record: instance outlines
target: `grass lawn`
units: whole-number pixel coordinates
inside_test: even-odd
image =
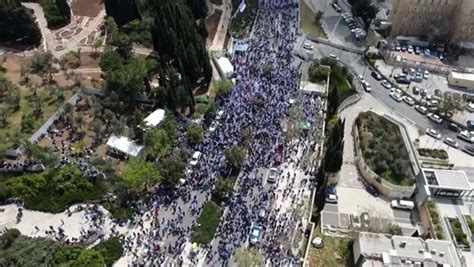
[[[347,239],[343,239],[325,236],[320,234],[319,226],[315,229],[313,237],[312,236],[311,240],[316,236],[322,237],[324,243],[324,247],[320,249],[314,248],[313,246],[309,249],[308,256],[309,266],[316,267],[324,267],[328,266],[335,267],[349,267],[354,266],[353,247],[353,240]]]
[[[409,186],[414,184],[414,176],[408,152],[398,126],[381,116],[369,111],[369,112],[360,113],[356,120],[359,131],[359,143],[365,162],[372,170],[383,178],[395,185]]]
[[[327,38],[327,37],[319,21],[316,21],[315,17],[316,15],[311,9],[304,1],[300,1],[300,10],[301,18],[300,25],[302,29],[304,32],[313,36],[318,37]]]
[[[198,226],[192,238],[192,242],[195,242],[199,244],[209,244],[212,240],[219,224],[220,219],[222,212],[220,208],[216,203],[211,200],[207,202],[204,206],[198,219]]]

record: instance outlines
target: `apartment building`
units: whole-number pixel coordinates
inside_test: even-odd
[[[428,40],[438,42],[445,41],[449,43],[465,44],[474,43],[474,0],[394,0],[390,19],[391,23],[391,37],[402,36],[414,36],[427,38]]]

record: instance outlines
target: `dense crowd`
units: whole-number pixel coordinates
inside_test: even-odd
[[[275,1],[261,1],[258,15],[247,51],[241,54],[236,54],[232,60],[235,68],[236,84],[229,98],[223,101],[219,107],[223,114],[215,124],[217,130],[207,133],[202,143],[196,146],[196,150],[202,152],[200,162],[187,173],[186,182],[178,191],[178,198],[172,199],[157,193],[147,211],[134,222],[139,228],[126,238],[125,246],[127,253],[132,254],[133,265],[160,265],[164,263],[166,255],[172,258],[179,264],[183,263],[182,253],[186,243],[197,224],[196,218],[201,210],[201,205],[210,199],[212,191],[218,179],[226,175],[227,161],[224,153],[225,149],[240,143],[243,131],[250,131],[251,141],[247,157],[244,161],[237,182],[236,189],[229,198],[228,210],[223,217],[219,226],[214,246],[207,246],[208,264],[219,266],[227,263],[237,248],[244,246],[252,226],[257,219],[258,208],[265,203],[274,203],[277,197],[275,193],[263,189],[263,174],[259,169],[271,167],[275,162],[279,148],[286,143],[281,122],[288,114],[291,97],[297,92],[301,75],[299,64],[294,62],[293,50],[297,35],[297,23],[298,9],[293,0],[279,0]],[[286,234],[286,227],[295,227],[298,221],[295,214],[286,214],[277,208],[268,219],[266,224],[270,234],[258,245],[264,254],[265,258],[277,265],[285,265],[295,263],[298,259],[297,255],[277,242]],[[289,156],[296,150],[295,158],[300,157],[303,150],[314,149],[315,139],[308,141],[302,141],[286,148]],[[291,188],[295,182],[296,172],[279,173],[285,179]],[[311,125],[317,125],[317,111],[307,111],[305,117]],[[300,192],[284,191],[284,198],[296,201]],[[191,263],[196,265],[196,259],[191,257]],[[319,101],[314,97],[311,101]],[[144,223],[151,227],[143,227]]]

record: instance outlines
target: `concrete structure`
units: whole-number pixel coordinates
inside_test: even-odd
[[[448,76],[447,81],[448,79],[448,84],[452,86],[455,86],[474,89],[474,74],[470,73],[463,73],[451,71]]]
[[[395,37],[400,35],[425,37],[428,39],[433,39],[443,40],[444,37],[447,43],[456,43],[468,48],[474,41],[474,1],[470,0],[394,0],[391,16],[391,36]]]
[[[361,232],[355,242],[353,247],[355,266],[369,266],[373,267],[392,266],[448,266],[452,267],[456,266],[464,266],[460,257],[452,241],[443,240],[435,240],[431,239],[425,240],[415,237],[396,236],[388,237],[383,234],[378,234]]]
[[[419,174],[420,176],[418,181],[423,181],[424,187],[419,186],[420,192],[422,189],[428,192],[422,195],[430,196],[437,196],[453,198],[470,198],[474,196],[473,187],[470,183],[467,176],[465,172],[460,170],[453,170],[431,169],[423,169]]]
[[[136,158],[140,158],[144,149],[144,146],[138,144],[131,140],[126,137],[122,136],[112,135],[107,142],[107,148],[108,152],[119,155],[129,157]]]

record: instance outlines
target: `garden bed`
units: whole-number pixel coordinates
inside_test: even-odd
[[[467,237],[462,228],[462,226],[458,218],[451,218],[447,219],[449,220],[451,227],[453,236],[455,237],[456,243],[460,246],[469,247],[469,243],[467,239]]]
[[[471,216],[467,215],[465,215],[465,219],[467,224],[468,224],[470,232],[471,230],[471,236],[474,232],[474,221]]]
[[[198,226],[194,233],[191,241],[200,244],[209,244],[213,239],[218,227],[222,213],[221,209],[216,203],[211,200],[206,203],[203,207],[200,215],[198,219]]]
[[[436,236],[437,239],[444,239],[444,234],[442,224],[440,220],[441,219],[435,204],[432,200],[427,203],[427,207],[431,218]]]
[[[448,153],[443,149],[434,149],[422,148],[418,148],[418,154],[423,157],[428,157],[440,159],[445,160],[449,158]]]
[[[405,186],[410,186],[414,184],[414,173],[411,164],[410,158],[399,128],[398,126],[387,119],[374,113],[375,112],[368,112],[360,113],[356,120],[359,132],[359,145],[361,149],[363,157],[367,165],[377,174],[391,183],[396,185]]]

